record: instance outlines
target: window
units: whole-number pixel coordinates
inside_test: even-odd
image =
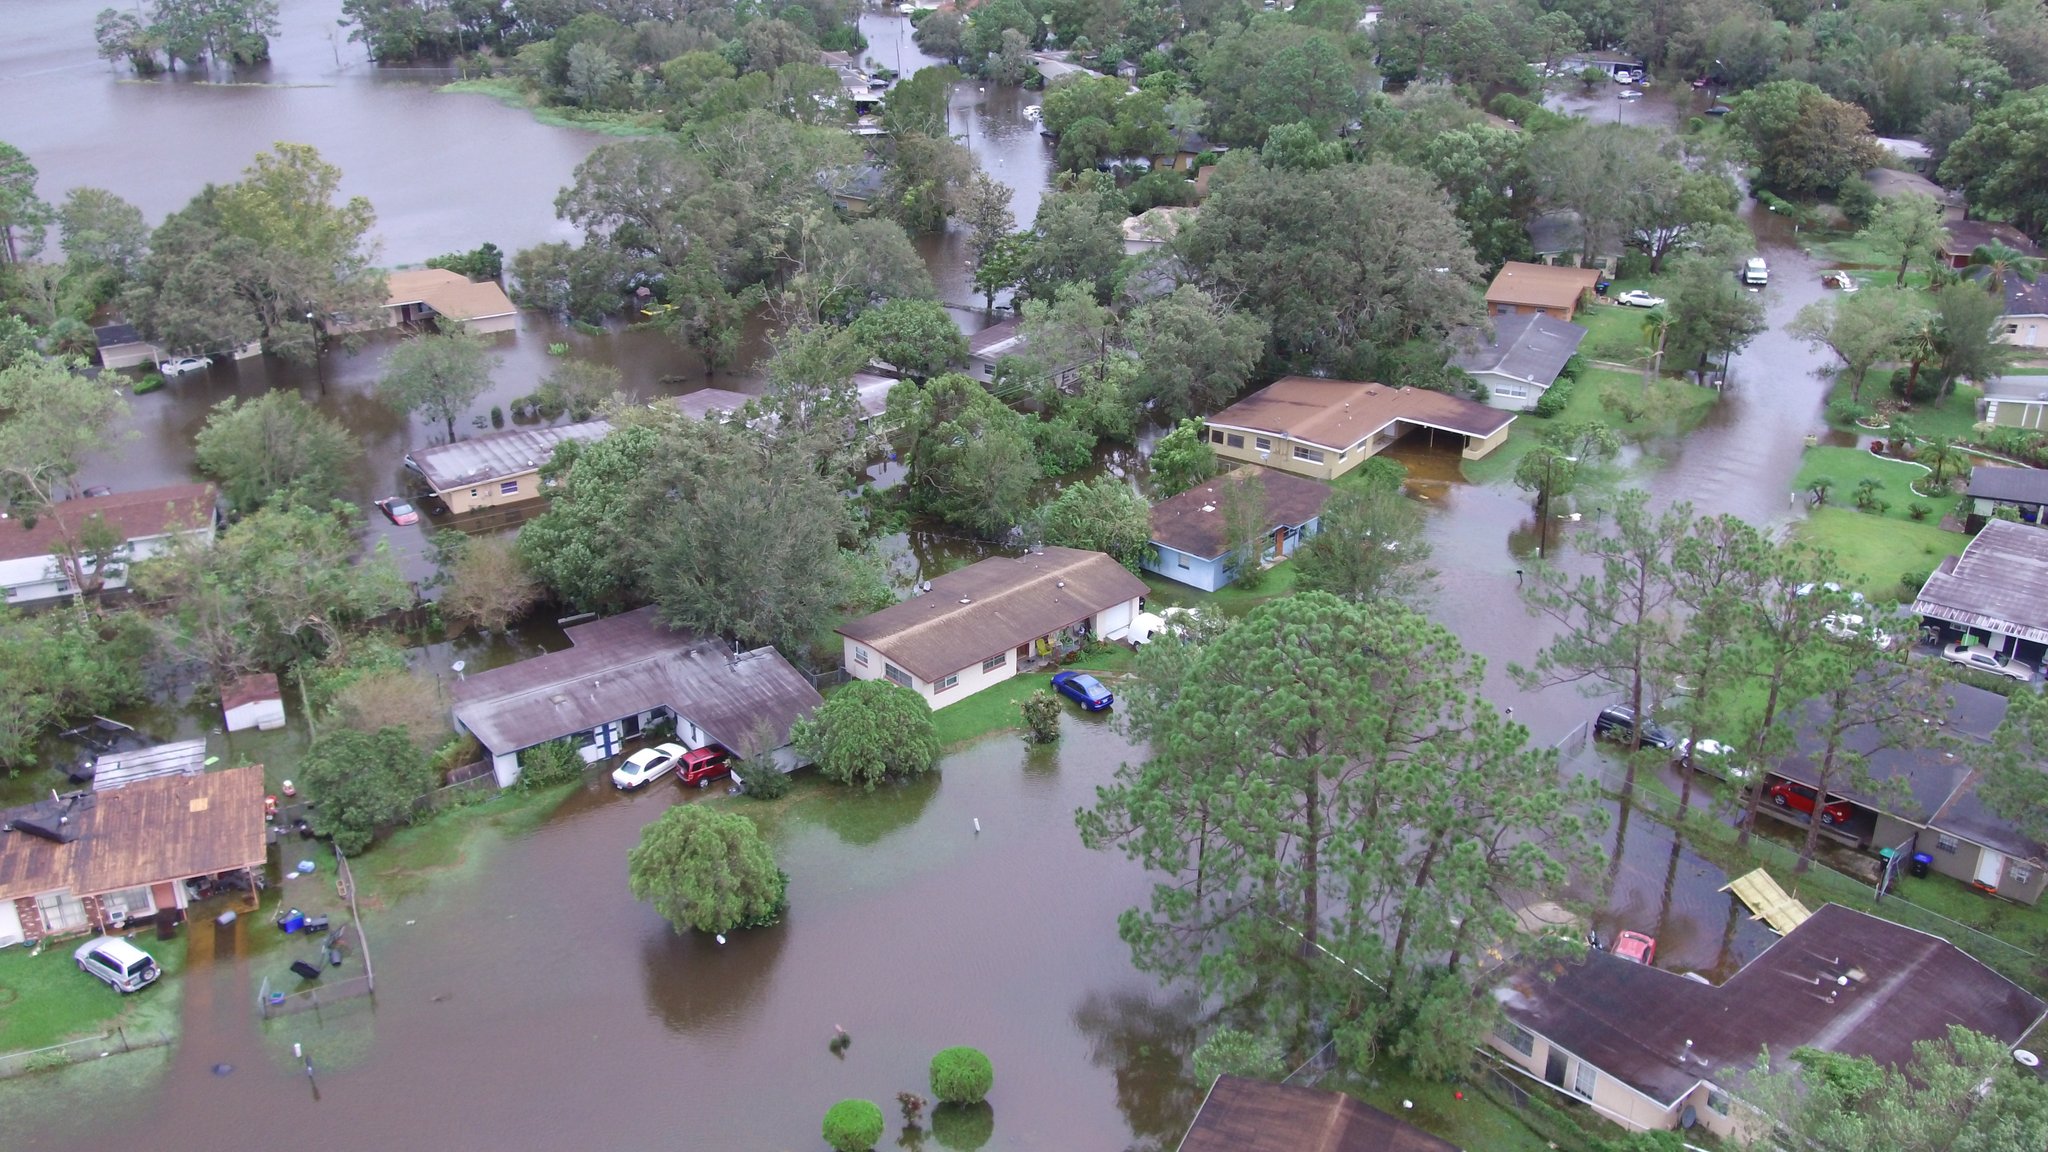
[[[854,650],[854,657],[855,661],[858,665],[865,666],[869,666],[869,653],[865,648],[856,646]]]
[[[1311,462],[1322,463],[1326,457],[1322,451],[1301,445],[1296,445],[1293,450],[1293,456],[1297,459]]]
[[[1942,851],[1953,853],[1958,850],[1959,844],[1956,838],[1947,834],[1938,834],[1937,841],[1937,847]]]
[[[1729,1097],[1718,1090],[1710,1088],[1707,1095],[1706,1104],[1709,1110],[1721,1116],[1729,1116],[1730,1106]]]
[[[501,481],[499,490],[501,495],[516,495],[520,489],[520,481],[516,480]]]
[[[884,670],[885,678],[904,687],[914,687],[913,677],[891,664],[885,663]]]
[[[1596,1069],[1583,1060],[1579,1060],[1575,1071],[1573,1091],[1582,1097],[1591,1098],[1597,1084],[1598,1074]]]
[[[958,674],[953,674],[943,678],[934,685],[936,691],[942,692],[956,686],[958,682]]]
[[[1006,667],[1008,660],[1008,653],[1006,651],[983,660],[982,671],[986,673],[993,672]]]
[[[2016,335],[2018,331],[2018,324],[2010,324],[2005,327],[2005,331],[2007,335]]]
[[[1224,441],[1224,434],[1219,430],[1211,428],[1209,433],[1211,442],[1215,444],[1222,444]]]
[[[1265,437],[1254,437],[1254,444],[1255,448],[1262,451],[1267,451],[1271,449],[1271,442],[1269,438]]]
[[[1226,443],[1228,447],[1242,449],[1245,443],[1243,435],[1237,434],[1231,434],[1226,437]]]
[[[1503,385],[1495,385],[1492,389],[1494,395],[1509,397],[1523,398],[1528,396],[1528,388],[1517,385]]]
[[[1188,569],[1191,567],[1187,555],[1183,553],[1176,553],[1177,568],[1182,569]]]
[[[1495,1035],[1506,1042],[1517,1051],[1526,1056],[1533,1055],[1534,1035],[1527,1030],[1511,1022],[1504,1022],[1495,1031]]]
[[[479,489],[475,488],[471,488],[469,491],[469,495],[472,499],[479,495]]]

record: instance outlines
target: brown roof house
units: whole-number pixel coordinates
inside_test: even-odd
[[[566,628],[572,647],[465,677],[455,685],[453,714],[457,728],[472,735],[487,749],[498,784],[508,787],[519,778],[521,752],[560,739],[573,740],[587,764],[610,758],[652,725],[673,719],[676,742],[693,749],[719,744],[744,761],[768,761],[784,772],[800,765],[790,743],[791,726],[823,702],[811,683],[770,646],[742,652],[718,640],[667,627],[652,606]]]
[[[181,539],[209,545],[217,532],[216,490],[211,484],[186,484],[58,501],[32,520],[0,513],[0,596],[8,605],[50,600],[78,592],[81,573],[73,570],[67,541],[76,544],[81,532],[102,523],[125,543],[92,576],[103,590],[125,587],[132,563],[166,553]],[[81,557],[79,565],[89,567],[92,561]]]
[[[1025,555],[993,557],[926,582],[912,598],[842,626],[844,668],[854,679],[886,679],[919,692],[935,710],[1009,678],[1039,662],[1053,660],[1094,638],[1110,641],[1127,637],[1147,586],[1105,553],[1048,546]]]
[[[1141,567],[1168,579],[1212,592],[1232,582],[1237,570],[1223,519],[1224,482],[1236,477],[1257,476],[1263,484],[1265,507],[1262,563],[1292,555],[1301,541],[1314,536],[1320,527],[1320,511],[1332,492],[1326,483],[1285,472],[1245,465],[1227,475],[1190,489],[1151,507],[1151,547]]]
[[[65,794],[0,813],[0,945],[123,927],[181,913],[190,903],[186,880],[262,869],[267,855],[263,767],[245,766],[209,773],[162,775],[108,790]]]
[[[2038,245],[2012,225],[1999,222],[1963,219],[1945,221],[1946,234],[1941,249],[1942,259],[1953,268],[1960,269],[1968,266],[1972,254],[1980,247],[1998,245],[2013,249],[2027,257],[2039,257],[2042,253]]]
[[[1486,1043],[1514,1067],[1631,1130],[1671,1129],[1694,1122],[1723,1137],[1754,1122],[1734,1106],[1735,1094],[1763,1048],[1780,1055],[1804,1046],[1901,1067],[1911,1061],[1914,1042],[1942,1038],[1954,1023],[2014,1045],[2044,1017],[2043,1002],[1943,939],[1831,903],[1821,908],[1719,986],[1593,949],[1576,961],[1527,965],[1513,972],[1496,992],[1506,1019]]]
[[[1219,457],[1267,466],[1323,480],[1333,480],[1413,431],[1452,436],[1467,460],[1483,457],[1504,443],[1515,416],[1471,400],[1431,391],[1372,383],[1288,376],[1242,399],[1206,419],[1210,444]]]
[[[1511,261],[1505,263],[1486,291],[1485,298],[1488,312],[1495,316],[1539,314],[1570,322],[1588,293],[1592,292],[1602,275],[1598,269],[1526,263]]]
[[[502,288],[496,281],[473,282],[456,272],[445,269],[423,268],[392,271],[387,276],[386,324],[393,326],[412,324],[431,319],[451,322],[475,334],[510,331],[517,328],[518,312]]]
[[[1227,1074],[1216,1078],[1177,1152],[1461,1152],[1455,1145],[1429,1134],[1400,1119],[1343,1094],[1327,1090],[1249,1079]]]
[[[418,474],[430,492],[454,514],[538,499],[546,487],[539,470],[548,463],[556,446],[567,441],[590,442],[602,439],[613,429],[610,423],[601,419],[546,428],[517,429],[415,450],[404,458],[404,466]]]

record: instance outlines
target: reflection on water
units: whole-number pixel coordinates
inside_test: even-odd
[[[641,953],[646,1001],[668,1029],[679,1034],[709,1029],[728,1032],[734,1022],[751,1016],[758,1002],[774,988],[774,974],[789,934],[781,926],[730,934],[723,945],[702,934],[654,933],[642,939]]]

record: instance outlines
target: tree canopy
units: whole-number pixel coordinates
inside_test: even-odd
[[[639,843],[628,852],[629,886],[634,898],[649,902],[679,933],[694,931],[716,934],[774,923],[786,911],[788,877],[777,868],[771,852],[751,818],[702,804],[679,804],[670,807],[644,829]]]
[[[341,423],[319,412],[293,392],[266,392],[248,401],[232,396],[217,404],[196,438],[196,462],[201,472],[216,480],[230,506],[238,513],[249,513],[267,504],[322,506],[341,494],[362,452],[354,437]]]

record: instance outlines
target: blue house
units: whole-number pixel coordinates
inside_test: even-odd
[[[1248,465],[1155,505],[1151,510],[1151,547],[1141,567],[1165,578],[1207,591],[1215,591],[1231,582],[1231,558],[1223,516],[1224,482],[1237,477],[1254,474],[1263,482],[1266,506],[1263,563],[1293,554],[1300,541],[1317,533],[1321,509],[1331,493],[1330,487],[1320,481],[1270,469]]]

